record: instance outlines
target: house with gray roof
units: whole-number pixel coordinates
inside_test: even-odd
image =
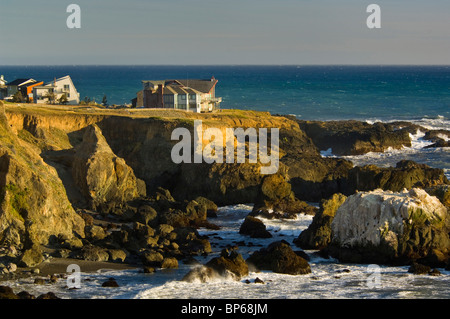
[[[151,108],[166,108],[177,109],[195,112],[210,112],[219,107],[222,99],[215,96],[215,87],[218,81],[214,77],[204,80],[198,79],[172,80],[154,80],[142,81],[143,86],[143,90],[138,92],[136,97],[133,102],[136,107]]]

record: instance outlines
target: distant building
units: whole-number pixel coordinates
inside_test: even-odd
[[[18,92],[22,90],[20,89],[26,85],[29,85],[37,82],[36,80],[29,78],[20,78],[22,79],[17,79],[7,84],[7,91],[5,99],[12,99],[12,97]],[[26,95],[24,96],[22,91],[22,95],[25,97]]]
[[[143,81],[143,89],[137,93],[137,97],[133,101],[133,105],[137,107],[152,108],[164,108],[177,109],[198,112],[209,112],[219,107],[222,99],[215,96],[215,87],[218,81],[213,78],[206,80],[191,79],[181,80]]]
[[[33,102],[33,88],[37,86],[43,85],[44,82],[42,81],[39,82],[29,83],[23,85],[19,87],[20,92],[21,92],[24,99],[27,99],[27,102]]]
[[[55,103],[57,103],[64,94],[67,99],[67,104],[72,105],[78,105],[80,102],[80,96],[75,87],[69,75],[43,85],[33,87],[33,97],[34,103],[41,104],[45,104],[53,102],[48,99],[52,92],[54,95]]]
[[[3,100],[7,95],[7,85],[6,87],[7,82],[8,81],[4,80],[4,76],[2,74],[0,77],[0,100]]]

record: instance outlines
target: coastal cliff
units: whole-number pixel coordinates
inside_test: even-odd
[[[348,196],[362,190],[382,189],[396,191],[415,187],[432,188],[449,183],[441,170],[410,162],[402,162],[393,168],[381,168],[374,166],[356,167],[349,161],[337,158],[324,158],[320,154],[328,127],[318,136],[318,123],[311,128],[291,117],[251,111],[223,110],[205,114],[198,114],[174,110],[128,109],[116,110],[76,107],[0,104],[1,129],[0,150],[0,185],[2,192],[0,218],[0,246],[14,247],[17,252],[13,257],[22,258],[24,265],[31,266],[43,261],[38,245],[48,245],[57,250],[59,255],[91,260],[111,260],[131,261],[137,259],[147,267],[175,267],[178,259],[185,258],[193,253],[208,253],[212,250],[207,241],[195,232],[198,227],[215,227],[207,218],[207,213],[222,205],[253,203],[257,206],[253,214],[281,218],[291,217],[297,213],[314,213],[315,209],[305,201],[319,201],[337,193]],[[172,139],[172,132],[177,128],[186,128],[193,136],[195,120],[202,120],[203,130],[214,127],[225,135],[227,128],[279,128],[280,166],[277,175],[261,175],[262,163],[174,163],[170,154],[177,141]],[[119,226],[100,224],[91,219],[98,217],[114,216],[116,222],[125,223],[120,230],[112,232],[110,228]],[[377,126],[372,128],[379,133],[369,139],[389,140],[394,131]],[[364,140],[370,127],[357,125],[352,136],[358,135],[358,127],[364,127],[360,135]],[[410,141],[403,131],[398,139],[398,145],[408,145]],[[202,148],[210,141],[203,139]],[[363,146],[364,151],[374,151]]]

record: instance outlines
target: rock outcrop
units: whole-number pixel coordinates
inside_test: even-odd
[[[267,218],[295,218],[299,213],[311,214],[315,214],[315,208],[296,198],[294,193],[291,188],[291,185],[285,172],[282,171],[276,174],[270,175],[264,177],[259,188],[258,194],[255,200],[253,209],[250,215],[257,216],[261,216]]]
[[[310,266],[306,260],[295,253],[287,242],[283,241],[277,241],[272,243],[267,247],[255,252],[246,260],[250,267],[254,267],[257,270],[268,270],[273,272],[293,275],[306,274],[311,272]]]
[[[391,264],[405,264],[415,261],[435,266],[439,265],[445,266],[450,255],[449,222],[449,215],[446,207],[435,197],[427,194],[423,189],[414,189],[398,193],[379,190],[358,193],[349,197],[338,209],[332,223],[332,240],[328,248],[330,255],[344,262]]]
[[[3,104],[0,101],[0,219],[0,245],[11,245],[20,248],[31,249],[33,245],[47,244],[50,238],[56,238],[60,236],[71,237],[75,235],[84,237],[84,221],[74,210],[67,197],[65,189],[55,169],[45,163],[39,155],[39,150],[32,145],[18,138],[11,129],[5,115]]]
[[[240,227],[239,233],[244,235],[248,235],[252,238],[271,238],[272,236],[270,232],[266,229],[266,227],[263,222],[259,219],[249,215],[249,216],[246,217],[244,221]]]
[[[339,193],[337,193],[330,198],[321,202],[319,211],[314,217],[312,222],[306,230],[302,231],[298,237],[294,240],[294,244],[303,249],[323,249],[327,247],[331,241],[332,233],[331,225],[337,210],[346,200],[346,196]]]
[[[311,138],[314,143],[320,150],[324,151],[331,149],[333,154],[338,156],[347,155],[359,155],[371,152],[383,152],[389,148],[400,149],[404,146],[411,146],[411,141],[408,129],[400,129],[392,124],[379,122],[372,124],[365,122],[351,120],[349,121],[299,121],[300,128]]]
[[[145,195],[145,186],[144,182],[137,179],[133,171],[122,158],[116,156],[106,141],[97,125],[91,125],[86,128],[84,133],[82,142],[76,147],[72,165],[72,172],[75,182],[90,203],[91,209],[108,212],[117,206],[121,206],[130,201]]]
[[[415,187],[425,188],[440,185],[450,184],[442,169],[432,168],[425,164],[419,164],[409,160],[404,160],[397,163],[395,167],[381,168],[374,165],[368,165],[361,167],[356,167],[348,172],[348,178],[347,189],[343,192],[346,194],[353,194],[356,190],[363,191],[369,191],[380,188],[380,189],[398,192],[404,189],[411,189]]]

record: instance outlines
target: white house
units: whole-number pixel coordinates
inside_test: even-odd
[[[64,94],[67,99],[67,104],[72,105],[78,105],[80,101],[80,95],[77,91],[69,75],[64,77],[60,78],[41,86],[37,86],[33,88],[33,97],[34,103],[43,104],[47,104],[53,102],[59,103],[58,102]],[[54,93],[55,101],[49,101],[49,95],[49,94]]]

